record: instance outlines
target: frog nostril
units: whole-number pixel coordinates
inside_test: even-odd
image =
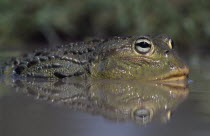
[[[167,58],[168,56],[169,50],[165,50],[164,53]]]
[[[163,53],[168,54],[169,52],[169,50],[167,50]]]

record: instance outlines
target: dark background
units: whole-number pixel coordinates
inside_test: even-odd
[[[210,1],[206,0],[115,0],[117,1],[109,0],[28,0],[0,0],[0,51],[9,50],[28,50],[36,48],[53,46],[70,42],[85,40],[88,40],[92,38],[105,38],[113,36],[139,35],[150,34],[148,35],[166,34],[170,36],[175,42],[179,51],[185,50],[184,51],[191,54],[207,54],[210,49],[209,43],[210,31]]]

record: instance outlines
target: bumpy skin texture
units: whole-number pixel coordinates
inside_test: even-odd
[[[98,79],[102,78],[113,79],[127,79],[150,80],[164,80],[173,77],[184,76],[188,75],[189,71],[187,67],[178,57],[175,53],[172,45],[171,40],[168,36],[164,35],[154,37],[148,36],[115,37],[111,39],[101,40],[96,40],[85,42],[71,43],[67,45],[60,46],[56,48],[52,49],[45,49],[37,50],[32,54],[17,58],[13,61],[14,65],[14,73],[23,77],[56,78],[78,77],[85,79]],[[149,42],[151,47],[150,51],[146,53],[139,53],[135,48],[135,43],[139,40],[145,40]]]

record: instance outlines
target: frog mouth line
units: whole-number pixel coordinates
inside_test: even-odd
[[[154,81],[168,82],[172,82],[176,81],[174,82],[185,81],[187,78],[188,80],[189,68],[185,67],[183,68],[179,68],[168,73],[156,78],[155,79]]]

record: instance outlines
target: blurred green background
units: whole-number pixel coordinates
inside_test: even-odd
[[[0,0],[0,50],[10,49],[11,50],[25,49],[27,50],[45,46],[52,46],[77,41],[89,39],[95,37],[108,37],[117,35],[119,36],[148,34],[150,35],[165,34],[169,35],[175,42],[178,46],[179,51],[184,49],[190,53],[196,52],[197,53],[207,53],[210,48],[209,44],[210,40],[210,1],[206,0],[114,0],[85,0],[83,1],[77,0]]]

